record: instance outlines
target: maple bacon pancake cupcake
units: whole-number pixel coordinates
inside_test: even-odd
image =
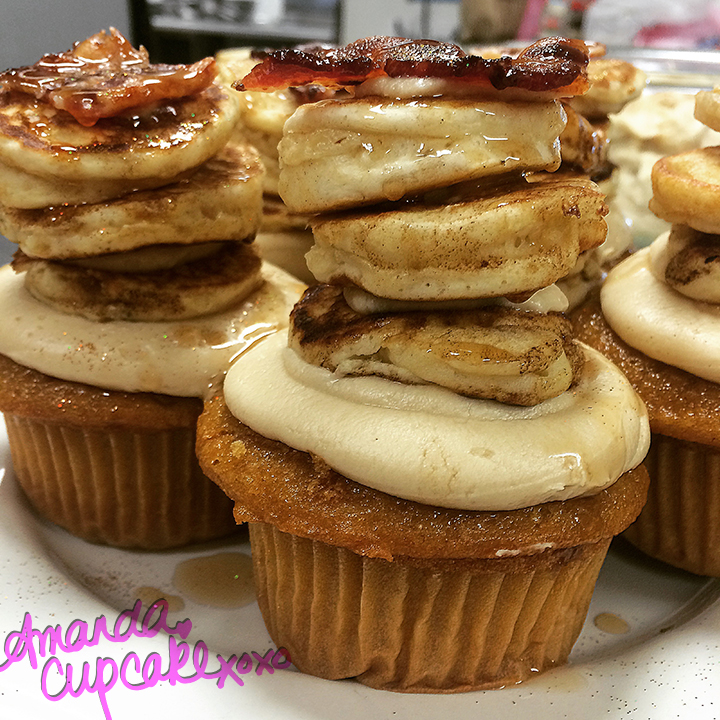
[[[567,407],[570,393],[529,409],[467,399],[438,386],[407,386],[379,377],[337,379],[329,370],[304,366],[278,335],[242,357],[225,383],[225,393],[208,402],[198,424],[198,455],[202,468],[235,502],[235,519],[249,522],[258,600],[271,637],[288,649],[298,669],[328,679],[355,678],[371,687],[407,692],[455,692],[510,685],[565,662],[584,621],[596,579],[612,537],[631,524],[645,501],[646,475],[639,463],[648,444],[642,425],[642,407],[620,372],[598,355],[591,355],[581,388]],[[590,460],[576,443],[555,444],[573,423],[581,424],[589,446],[603,443],[608,455]],[[250,371],[247,382],[266,384],[261,408],[241,376]],[[590,419],[585,408],[600,397],[611,397],[612,409],[605,405]],[[255,423],[262,412],[284,418],[273,428]],[[595,492],[581,483],[591,476],[607,488]],[[290,404],[304,417],[285,417]],[[510,486],[513,497],[500,498]]]
[[[0,269],[0,293],[5,312],[0,323],[0,408],[5,416],[15,473],[32,506],[44,517],[87,540],[120,546],[155,549],[208,540],[234,531],[229,502],[201,472],[194,455],[195,426],[204,396],[235,355],[287,323],[287,313],[303,287],[294,278],[261,261],[250,245],[260,224],[263,174],[257,155],[249,146],[227,145],[237,109],[231,95],[215,83],[212,60],[189,66],[152,65],[143,50],[136,50],[115,31],[92,36],[66,53],[46,56],[36,65],[0,75],[0,161],[37,190],[30,200],[15,192],[0,193],[0,227],[19,247],[11,265]]]
[[[717,311],[720,303],[720,217],[716,211],[720,196],[720,147],[704,147],[661,158],[653,165],[651,211],[672,226],[649,246],[622,263],[609,275],[601,294],[601,306],[586,307],[575,320],[578,334],[622,366],[648,407],[653,438],[648,461],[651,480],[648,504],[625,536],[642,551],[671,565],[702,575],[720,576],[720,533],[716,527],[720,508],[720,428],[716,413],[720,398],[720,324]],[[703,91],[696,96],[695,117],[709,127],[718,128],[717,91]]]
[[[276,335],[239,357],[199,418],[197,451],[202,468],[234,500],[236,519],[249,521],[259,605],[272,639],[288,649],[298,669],[328,679],[352,678],[374,687],[406,692],[454,692],[507,685],[565,661],[581,627],[597,574],[612,536],[630,523],[642,506],[647,479],[640,465],[649,437],[643,405],[619,371],[599,354],[576,343],[563,312],[568,302],[552,283],[573,267],[581,251],[601,244],[605,231],[603,199],[588,178],[556,178],[564,113],[555,96],[582,91],[586,48],[560,39],[546,40],[503,62],[467,56],[454,45],[396,38],[369,38],[335,51],[273,53],[242,80],[243,87],[297,81],[339,84],[355,97],[303,106],[286,124],[281,149],[281,190],[289,207],[318,213],[311,222],[316,242],[307,259],[319,283],[309,288],[292,311],[288,336]],[[460,117],[483,125],[492,111],[509,121],[497,125],[513,147],[512,159],[502,157],[502,143],[473,144]],[[309,160],[325,138],[324,152],[347,160],[321,184]],[[392,156],[380,151],[406,129]],[[435,132],[447,120],[447,138]],[[540,226],[552,227],[544,244]],[[531,118],[543,124],[527,133]]]

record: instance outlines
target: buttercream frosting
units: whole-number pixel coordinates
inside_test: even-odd
[[[657,266],[661,265],[667,241],[666,233],[658,238],[650,248],[646,248],[629,257],[610,272],[600,292],[603,314],[612,328],[626,343],[650,357],[714,382],[720,382],[720,307],[684,296],[659,279],[653,271],[653,255]]]
[[[142,322],[115,321],[98,322],[66,314],[34,298],[24,287],[24,274],[15,274],[8,265],[0,269],[0,305],[3,309],[3,321],[0,325],[0,352],[20,364],[59,379],[90,384],[110,390],[130,392],[150,392],[177,396],[204,397],[210,386],[228,367],[232,359],[261,339],[287,326],[289,313],[304,287],[299,281],[278,268],[264,262],[262,270],[265,283],[241,303],[223,312],[186,321]]]
[[[306,363],[287,347],[283,334],[278,334],[239,357],[228,373],[224,386],[225,399],[232,413],[256,432],[318,456],[344,476],[395,496],[444,507],[474,510],[507,510],[599,492],[641,461],[649,447],[649,429],[644,406],[620,371],[600,354],[583,346],[587,359],[579,382],[560,396],[531,407],[520,407],[464,397],[438,386],[411,386],[377,377],[338,377],[329,371]]]

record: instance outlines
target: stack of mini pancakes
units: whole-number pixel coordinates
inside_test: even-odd
[[[597,289],[611,267],[632,248],[632,233],[623,214],[615,209],[616,190],[613,180],[613,166],[609,159],[610,149],[608,134],[609,116],[618,112],[628,103],[640,96],[645,86],[646,76],[642,70],[625,61],[601,56],[591,58],[588,64],[588,93],[568,99],[565,105],[568,122],[561,136],[563,165],[587,174],[598,183],[606,198],[609,210],[607,217],[608,234],[602,245],[582,255],[573,271],[558,284],[568,298],[570,309],[579,305],[591,290]],[[600,53],[605,51],[601,46],[595,49]]]
[[[248,143],[258,151],[264,169],[263,192],[263,215],[260,229],[256,237],[255,246],[262,257],[288,271],[305,282],[312,282],[312,277],[307,268],[304,256],[312,244],[312,234],[308,228],[308,215],[290,212],[278,194],[279,168],[278,144],[282,137],[284,123],[302,103],[319,99],[328,92],[317,86],[313,88],[290,88],[269,92],[248,92],[239,94],[239,114],[233,136],[244,143]],[[233,48],[219,51],[216,56],[219,69],[219,78],[228,88],[239,77],[244,77],[260,60],[263,53],[244,48]]]
[[[238,358],[199,419],[197,449],[202,468],[236,501],[235,517],[249,522],[259,604],[272,639],[287,648],[299,669],[326,678],[354,677],[371,686],[410,692],[452,692],[511,684],[565,660],[580,629],[609,539],[635,519],[644,499],[646,476],[638,466],[647,449],[648,433],[644,408],[620,372],[598,354],[575,343],[563,312],[567,299],[553,284],[573,269],[580,254],[601,244],[606,233],[604,196],[586,176],[556,172],[561,165],[560,138],[567,117],[559,99],[585,90],[586,46],[557,38],[539,42],[512,59],[486,60],[446,44],[390,38],[369,38],[332,52],[275,52],[241,81],[245,89],[268,89],[311,82],[352,89],[354,96],[302,105],[286,123],[280,147],[280,194],[291,211],[311,214],[314,244],[306,260],[317,281],[293,309],[288,341],[276,334]]]
[[[21,247],[14,264],[25,271],[28,291],[65,310],[97,320],[135,320],[178,319],[201,315],[228,306],[260,284],[259,264],[246,241],[252,241],[259,223],[262,170],[255,152],[247,146],[227,146],[238,112],[235,99],[212,81],[214,72],[208,64],[203,88],[177,99],[160,98],[155,105],[113,118],[74,116],[64,108],[60,89],[55,102],[34,99],[53,82],[60,84],[60,61],[49,55],[37,65],[4,73],[0,129],[0,231]],[[113,62],[137,68],[142,61],[148,70],[136,82],[152,83],[151,68],[162,76],[164,66],[152,66],[118,34],[99,34],[74,47],[77,67],[87,55],[115,52]],[[235,269],[217,278],[218,260],[223,255],[221,266]],[[188,76],[200,75],[197,67],[185,68]]]
[[[236,97],[214,81],[215,67],[211,58],[189,66],[151,65],[144,49],[136,50],[115,30],[90,37],[65,53],[45,56],[33,66],[8,71],[0,77],[0,231],[20,246],[11,266],[0,270],[5,315],[0,328],[3,386],[0,406],[6,414],[16,470],[28,496],[42,513],[80,536],[115,544],[161,547],[223,534],[234,526],[224,498],[203,478],[193,457],[194,421],[207,388],[238,350],[243,334],[259,322],[266,329],[285,324],[283,316],[297,285],[278,275],[263,265],[251,245],[261,219],[262,168],[254,149],[229,142],[238,114]],[[108,429],[148,436],[163,429],[184,435],[162,450],[164,437],[154,436],[156,447],[139,454],[129,443],[124,471],[113,459],[121,445]],[[16,386],[20,367],[30,384],[56,378],[69,382],[28,406]],[[78,431],[74,450],[61,438],[50,431],[68,423]],[[101,461],[98,441],[90,451],[85,431],[97,431],[111,443]],[[116,497],[100,488],[119,482],[124,472],[128,484]],[[53,451],[43,454],[38,437],[47,431]],[[71,412],[88,396],[100,395],[83,411]],[[140,489],[140,475],[155,483]],[[125,525],[116,519],[131,507]],[[198,491],[185,492],[181,478]]]
[[[280,148],[282,167],[279,191],[292,211],[312,214],[314,244],[307,256],[308,268],[322,285],[309,291],[293,313],[291,344],[307,361],[343,375],[379,375],[412,383],[436,383],[468,396],[532,405],[567,390],[582,363],[559,312],[565,310],[564,297],[553,284],[574,269],[580,255],[601,244],[606,235],[604,198],[594,183],[581,174],[555,173],[561,162],[559,137],[565,126],[565,112],[558,100],[472,103],[460,99],[421,97],[398,100],[374,87],[371,96],[302,106],[286,124]]]

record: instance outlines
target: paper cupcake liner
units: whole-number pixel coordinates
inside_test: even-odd
[[[281,532],[269,524],[251,523],[250,532],[258,600],[268,630],[276,645],[287,648],[292,661],[301,671],[329,679],[354,678],[371,687],[404,692],[460,692],[514,684],[535,673],[565,662],[584,622],[596,579],[611,540],[523,557],[470,561],[385,560],[360,556],[348,550]]]
[[[14,468],[19,483],[38,513],[84,540],[117,546],[150,549],[160,549],[213,539],[229,534],[236,527],[232,512],[232,502],[201,472],[194,453],[195,431],[190,428],[177,428],[155,432],[138,432],[85,429],[81,427],[44,422],[6,413],[5,418]]]
[[[645,463],[651,479],[647,503],[635,523],[625,531],[624,537],[644,553],[679,568],[703,575],[720,576],[720,450],[706,445],[684,441],[653,433],[651,447]]]

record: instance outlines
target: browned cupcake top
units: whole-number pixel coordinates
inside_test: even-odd
[[[625,343],[612,329],[603,317],[599,301],[595,300],[584,307],[574,315],[575,334],[579,339],[597,349],[613,361],[623,371],[647,406],[652,431],[679,439],[720,446],[720,418],[717,411],[720,406],[720,385],[698,377],[680,369],[649,357]]]
[[[89,385],[60,380],[16,363],[0,353],[0,411],[47,422],[61,422],[65,424],[80,425],[100,430],[117,429],[137,430],[142,429],[159,431],[171,428],[184,427],[192,428],[202,407],[201,401],[196,398],[188,398],[149,393],[129,393],[107,390]]]
[[[568,547],[593,542],[618,534],[634,520],[643,505],[647,488],[647,474],[641,467],[627,473],[608,489],[593,496],[560,502],[552,502],[508,512],[472,512],[435,507],[397,498],[349,480],[332,470],[321,460],[259,435],[233,417],[219,394],[207,402],[198,424],[198,457],[204,472],[236,502],[235,514],[238,521],[263,522],[272,524],[282,531],[349,549],[360,554],[391,559],[395,556],[433,559],[486,558],[534,554],[550,547]]]

